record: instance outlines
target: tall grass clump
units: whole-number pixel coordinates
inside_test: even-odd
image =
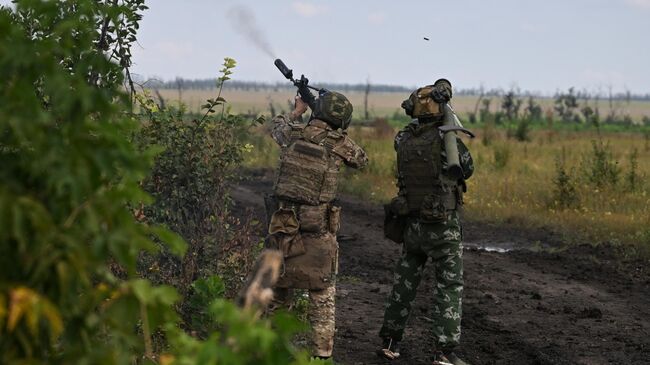
[[[555,164],[555,175],[553,179],[554,188],[553,191],[554,195],[553,206],[563,209],[574,208],[580,205],[575,182],[573,177],[568,173],[566,165],[566,156],[564,148],[560,156],[556,157]]]
[[[632,152],[630,153],[629,158],[629,169],[626,175],[626,179],[627,187],[628,191],[635,192],[639,187],[640,181],[641,179],[638,173],[638,149],[634,148]]]
[[[510,146],[506,143],[502,143],[494,146],[493,152],[494,160],[494,168],[498,170],[503,170],[508,164],[510,160],[511,156],[511,151]]]

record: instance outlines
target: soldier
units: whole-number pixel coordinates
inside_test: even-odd
[[[397,154],[398,181],[399,193],[386,208],[388,213],[401,218],[395,240],[404,245],[395,270],[393,288],[386,305],[383,326],[379,332],[384,344],[377,354],[388,359],[397,359],[400,355],[399,346],[425,264],[430,256],[434,264],[436,281],[433,296],[433,332],[435,339],[434,364],[466,364],[455,355],[453,350],[459,344],[461,331],[461,303],[463,286],[462,233],[459,211],[463,202],[462,193],[466,191],[465,181],[473,174],[473,162],[469,151],[459,138],[455,137],[459,154],[459,164],[462,169],[459,177],[452,177],[448,167],[443,134],[439,128],[444,124],[446,103],[451,99],[451,84],[442,78],[432,85],[415,90],[401,105],[414,120],[396,135],[394,144]]]
[[[364,151],[345,132],[350,122],[353,106],[341,93],[326,91],[319,96],[315,103],[310,120],[307,124],[296,122],[307,109],[307,104],[297,96],[294,111],[287,115],[279,115],[273,119],[272,137],[281,147],[280,163],[273,194],[266,199],[267,212],[270,224],[266,247],[281,250],[284,257],[283,273],[276,286],[276,297],[281,301],[286,301],[292,288],[309,289],[309,307],[308,316],[312,329],[312,341],[314,357],[329,358],[332,354],[335,329],[335,279],[338,269],[338,246],[336,235],[340,225],[340,208],[333,203],[336,196],[339,169],[342,164],[358,169],[366,165],[368,160]]]

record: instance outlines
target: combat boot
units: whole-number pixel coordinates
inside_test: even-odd
[[[377,355],[390,360],[394,360],[400,357],[400,353],[399,342],[391,338],[383,338],[383,344],[381,349],[377,350]]]
[[[460,359],[453,351],[449,350],[450,351],[438,351],[434,352],[433,361],[432,365],[468,365],[470,364]]]

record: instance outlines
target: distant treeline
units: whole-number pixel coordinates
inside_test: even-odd
[[[210,90],[216,87],[216,79],[195,79],[175,78],[177,79],[164,81],[156,79],[150,79],[142,82],[145,87],[153,89]],[[292,85],[288,82],[278,82],[274,83],[253,81],[244,81],[230,80],[224,88],[239,90],[256,91],[275,90],[273,91],[293,89]],[[501,96],[513,91],[517,95],[527,97],[555,97],[562,92],[558,90],[552,96],[523,90],[509,90],[498,88],[487,89],[481,88],[466,88],[453,91],[457,95],[468,95]],[[579,98],[600,98],[620,100],[650,100],[650,93],[642,94],[636,94],[629,92],[593,92],[586,90],[578,90],[575,95]],[[344,83],[316,83],[318,87],[345,92],[365,92],[369,84],[361,83],[352,84]],[[370,83],[370,92],[393,92],[410,93],[415,87],[395,85]]]

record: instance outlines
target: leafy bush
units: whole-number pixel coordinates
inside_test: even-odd
[[[124,364],[146,362],[189,364],[205,363],[270,364],[307,364],[308,356],[291,345],[290,338],[301,327],[297,321],[282,315],[264,321],[224,300],[211,301],[209,312],[221,329],[208,335],[208,341],[197,340],[182,331],[174,306],[180,297],[173,287],[155,285],[136,276],[136,260],[141,251],[155,252],[159,247],[151,238],[164,243],[171,254],[183,254],[186,244],[167,228],[138,221],[142,217],[141,204],[152,203],[151,197],[142,190],[140,183],[147,175],[154,156],[151,149],[138,150],[127,138],[136,131],[137,125],[129,114],[131,103],[121,84],[126,80],[128,88],[129,44],[134,42],[139,12],[145,9],[142,0],[105,1],[85,0],[47,2],[18,0],[14,9],[0,8],[0,133],[0,296],[0,363],[85,363]],[[124,280],[120,280],[111,273],[112,265],[124,269]],[[204,292],[200,281],[194,287],[197,292],[215,294],[213,284]],[[155,347],[154,337],[165,341]]]
[[[225,58],[221,76],[217,80],[217,95],[203,106],[205,112],[199,119],[184,115],[183,110],[165,109],[155,103],[148,93],[138,94],[137,98],[143,112],[141,116],[143,127],[136,138],[141,148],[162,147],[163,151],[157,156],[151,173],[143,182],[144,189],[155,197],[155,203],[143,207],[141,218],[151,222],[164,224],[183,237],[189,244],[188,253],[181,262],[174,255],[164,252],[156,257],[144,256],[140,266],[146,276],[158,282],[172,284],[184,294],[192,281],[218,273],[222,274],[230,295],[238,290],[252,263],[258,250],[256,243],[250,237],[254,222],[249,219],[242,222],[230,213],[229,184],[237,179],[237,169],[242,162],[244,153],[251,147],[243,142],[240,134],[248,124],[243,117],[227,113],[225,109],[226,101],[221,95],[223,85],[229,78],[236,64],[233,59]],[[146,270],[152,267],[165,267],[165,270]]]
[[[150,200],[137,184],[147,172],[152,156],[148,151],[139,152],[124,138],[136,126],[123,112],[128,106],[128,97],[121,91],[122,73],[121,62],[111,62],[103,53],[106,47],[121,47],[115,42],[98,43],[97,24],[109,24],[110,33],[128,31],[137,25],[123,19],[137,19],[136,10],[142,7],[141,2],[125,2],[115,8],[96,1],[60,2],[17,1],[15,11],[5,8],[0,9],[0,84],[0,165],[0,266],[0,363],[130,363],[138,356],[150,354],[147,337],[152,329],[175,315],[168,308],[178,297],[169,287],[151,287],[147,282],[134,278],[136,252],[156,249],[149,236],[155,235],[169,244],[173,252],[182,253],[185,247],[181,240],[164,228],[137,223],[127,205]],[[125,269],[131,279],[120,283],[107,268],[109,256]]]

